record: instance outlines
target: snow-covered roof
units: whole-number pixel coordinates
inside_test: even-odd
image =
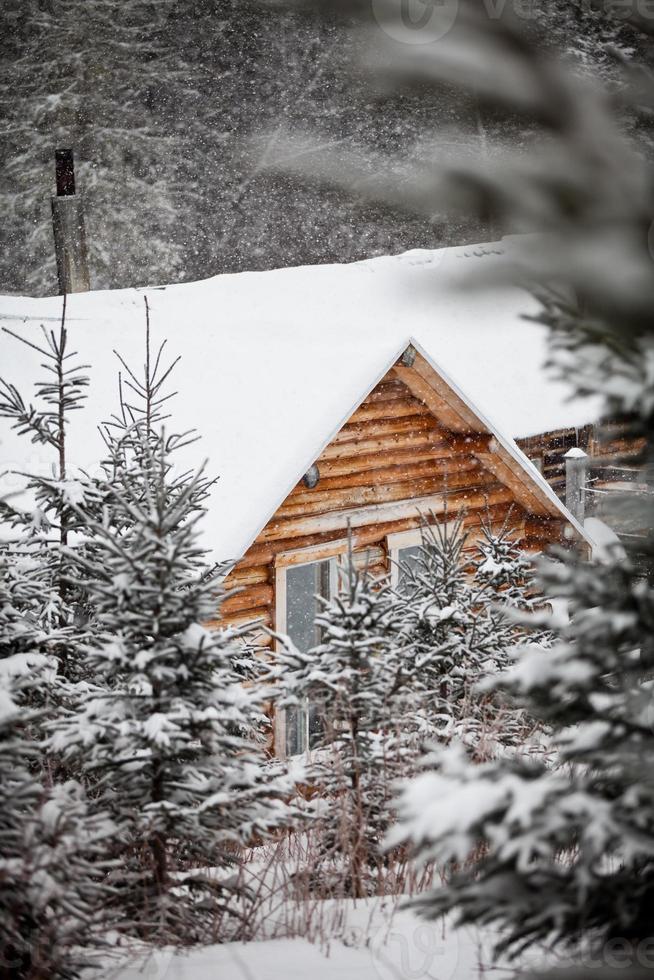
[[[521,318],[535,309],[534,299],[518,289],[504,288],[489,294],[472,286],[477,273],[504,261],[505,243],[406,253],[347,265],[327,265],[218,276],[202,282],[161,287],[92,292],[68,296],[67,324],[72,345],[92,368],[88,407],[74,416],[70,438],[72,463],[93,470],[101,451],[96,425],[117,409],[117,363],[115,348],[129,364],[142,364],[144,346],[144,294],[149,300],[153,345],[167,337],[170,355],[183,355],[174,375],[174,424],[179,429],[196,428],[203,437],[188,453],[209,458],[209,472],[219,474],[206,527],[209,544],[219,558],[238,558],[251,543],[263,520],[281,503],[325,443],[412,340],[507,439],[595,420],[600,407],[593,401],[569,401],[566,387],[546,377],[542,367],[546,350],[544,328]],[[55,328],[61,316],[61,297],[35,298],[0,296],[0,323],[29,338],[43,325]],[[0,374],[31,397],[40,356],[0,331]],[[8,469],[43,469],[50,463],[47,451],[20,440],[0,418],[0,473]],[[19,477],[5,477],[3,486],[15,486]]]

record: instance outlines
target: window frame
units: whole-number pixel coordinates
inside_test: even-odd
[[[419,527],[405,531],[391,533],[386,536],[387,553],[390,566],[390,582],[391,588],[396,589],[399,582],[399,554],[402,549],[409,547],[414,547],[422,543],[422,528]]]
[[[327,543],[291,550],[277,554],[274,559],[274,586],[275,590],[274,611],[274,628],[276,633],[285,635],[287,627],[287,583],[286,572],[290,568],[330,561],[330,595],[335,595],[339,591],[340,585],[339,573],[343,567],[343,560],[347,554],[349,543],[348,538],[340,538]],[[286,711],[280,710],[274,712],[273,727],[273,735],[275,756],[282,759],[287,758],[286,748],[287,740]],[[421,532],[419,528],[412,531],[388,535],[387,541],[401,537],[407,534],[416,536],[414,543],[421,542]],[[275,639],[275,649],[280,650],[280,641]],[[308,709],[306,709],[306,723],[308,727]],[[311,751],[308,747],[303,754]],[[368,549],[363,548],[362,554]]]
[[[347,551],[348,543],[346,538],[328,544],[285,552],[275,556],[275,608],[274,612],[275,632],[279,634],[285,634],[287,626],[287,579],[286,574],[289,568],[330,562],[330,572],[329,577],[330,595],[334,595],[338,589],[338,574],[339,560]],[[274,740],[275,756],[284,759],[288,757],[286,750],[287,736],[286,710],[276,710],[274,718]],[[301,754],[307,754],[310,750],[308,743],[308,727],[309,719],[308,708],[303,708],[304,714],[303,723],[306,727],[305,740],[307,747]],[[275,640],[275,649],[280,650],[280,640]]]

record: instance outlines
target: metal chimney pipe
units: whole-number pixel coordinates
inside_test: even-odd
[[[565,501],[566,507],[582,526],[585,518],[585,495],[584,490],[586,482],[588,457],[585,451],[576,447],[571,449],[564,455],[566,467],[566,494]]]
[[[59,290],[60,294],[89,291],[90,282],[82,200],[75,192],[75,178],[73,149],[63,148],[55,151],[56,196],[51,198],[53,226]]]

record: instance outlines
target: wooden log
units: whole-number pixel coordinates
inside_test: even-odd
[[[435,449],[441,449],[444,456],[451,452],[451,448],[440,430],[435,428],[394,434],[376,438],[364,439],[342,443],[330,443],[324,450],[319,459],[323,460],[336,459],[401,449],[406,450],[410,448]]]
[[[413,395],[427,406],[434,416],[452,432],[482,432],[480,421],[434,370],[419,355],[411,368],[396,364],[392,372],[406,384]]]
[[[347,425],[356,425],[363,422],[376,421],[383,419],[396,419],[408,417],[430,416],[429,409],[407,393],[407,399],[398,399],[391,401],[374,402],[370,404],[365,402],[355,411],[349,419]]]
[[[411,393],[403,383],[389,374],[388,373],[385,377],[366,398],[363,404],[371,404],[402,399],[404,398],[411,397]]]
[[[645,440],[634,440],[624,441],[617,444],[613,443],[608,447],[602,447],[601,451],[593,458],[601,460],[604,465],[612,464],[619,465],[622,460],[628,459],[639,456],[645,448]]]
[[[263,543],[261,537],[250,547],[237,566],[245,568],[249,566],[278,561],[292,552],[331,544],[339,540],[344,543],[342,529],[334,529],[328,532],[313,533],[299,538],[281,538]],[[499,529],[508,518],[510,526],[524,517],[524,510],[513,501],[492,504],[487,507],[483,504],[477,509],[471,508],[466,511],[463,522],[465,526],[477,526],[487,522]],[[414,529],[421,525],[421,515],[417,512],[395,521],[380,523],[374,523],[368,527],[363,526],[353,532],[353,543],[356,548],[385,541],[386,535]],[[296,563],[307,559],[304,554]]]
[[[247,609],[232,613],[228,616],[224,614],[206,623],[207,628],[214,629],[226,628],[224,626],[243,626],[251,623],[260,622],[262,626],[272,626],[273,618],[272,608],[269,606],[264,607]]]
[[[311,534],[299,539],[280,539],[263,542],[260,534],[255,543],[250,547],[238,564],[244,567],[262,562],[273,563],[281,553],[286,554],[296,550],[331,544],[344,538],[340,530],[335,530],[330,533]]]
[[[373,454],[392,452],[407,452],[412,449],[436,452],[444,458],[448,457],[452,458],[460,453],[469,454],[487,451],[492,436],[488,434],[455,435],[437,427],[407,431],[373,439],[350,440],[343,443],[331,443],[326,447],[318,461],[320,467],[325,460],[352,458]]]
[[[440,421],[451,431],[463,431],[462,421],[459,416],[431,387],[428,382],[415,372],[414,367],[407,367],[400,365],[396,365],[393,370],[394,374],[405,383],[415,398],[425,404],[436,419]]]
[[[540,554],[544,552],[549,548],[553,546],[568,546],[568,542],[564,540],[553,540],[547,537],[526,536],[525,534],[518,542],[520,549],[526,552]]]
[[[296,566],[310,561],[315,562],[345,555],[348,549],[348,539],[340,536],[334,539],[326,541],[321,541],[305,547],[297,547],[297,541],[291,542],[291,547],[273,556],[275,568]],[[356,567],[363,567],[367,562],[369,566],[385,563],[386,553],[383,546],[370,546],[362,545],[353,539],[353,555]]]
[[[541,537],[553,540],[564,539],[564,530],[567,525],[563,518],[559,518],[531,515],[530,513],[525,520],[525,535],[535,537]]]
[[[380,453],[372,453],[329,460],[322,459],[318,461],[321,477],[319,485],[323,487],[325,478],[354,475],[366,471],[376,478],[378,471],[392,467],[410,466],[423,462],[431,461],[434,467],[434,472],[458,472],[476,467],[479,463],[473,456],[460,454],[453,456],[448,445],[440,448],[401,448]],[[304,485],[300,482],[298,488]]]
[[[510,502],[513,498],[512,492],[502,485],[493,484],[481,490],[467,488],[447,494],[437,493],[432,495],[394,502],[387,502],[349,509],[340,509],[326,514],[297,517],[283,520],[273,519],[260,535],[259,541],[270,541],[276,538],[293,538],[347,528],[349,522],[354,529],[369,524],[385,523],[422,513],[426,515],[430,512],[439,514],[448,509],[453,515],[462,509],[471,508],[475,509],[497,503]]]
[[[460,454],[471,454],[476,455],[480,453],[488,452],[494,437],[488,433],[469,433],[457,434],[450,434],[450,451],[454,457]]]
[[[269,570],[268,565],[264,564],[256,565],[248,567],[238,564],[226,578],[224,585],[227,590],[233,588],[246,587],[252,585],[265,583],[269,581]]]
[[[551,430],[528,437],[516,440],[520,447],[524,441],[533,444],[535,440],[541,444],[545,444],[557,442],[561,442],[567,438],[572,438],[576,439],[576,429],[571,427],[554,430]]]
[[[440,432],[441,430],[437,423],[429,413],[425,413],[396,419],[390,418],[379,420],[372,420],[355,424],[346,423],[332,439],[332,445],[341,445],[345,443],[421,431]]]
[[[445,492],[456,489],[467,488],[476,489],[484,485],[493,486],[496,482],[492,476],[483,472],[480,467],[479,471],[442,475],[382,485],[349,487],[342,489],[328,490],[321,493],[315,490],[309,495],[305,494],[289,497],[287,502],[278,509],[273,520],[308,514],[316,514],[332,512],[339,509],[348,509],[392,501],[410,501],[415,497],[423,497],[440,491]]]
[[[505,485],[510,488],[518,502],[528,511],[537,514],[546,514],[554,512],[556,508],[554,503],[547,503],[534,493],[534,485],[526,471],[516,465],[511,466],[495,451],[478,453],[477,457],[487,470]]]
[[[232,613],[253,608],[260,608],[271,604],[274,597],[274,591],[272,585],[257,585],[248,587],[232,596],[229,597],[222,601],[221,607],[222,613],[226,616]]]
[[[473,483],[477,474],[481,469],[481,464],[473,457],[466,457],[465,462],[456,463],[447,459],[435,459],[400,465],[387,466],[374,470],[368,470],[321,478],[317,487],[310,491],[300,482],[284,503],[298,503],[303,500],[310,501],[333,490],[342,490],[353,487],[378,486],[429,478],[453,479],[465,473]]]
[[[431,365],[422,355],[417,355],[412,370],[428,384],[430,388],[448,407],[461,421],[460,429],[454,427],[454,431],[473,432],[481,432],[486,429],[480,421],[476,412],[467,403]],[[408,387],[412,390],[410,383]]]

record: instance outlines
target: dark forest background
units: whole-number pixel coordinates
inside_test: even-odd
[[[49,198],[53,191],[55,146],[74,147],[79,186],[85,197],[93,288],[194,280],[220,273],[311,263],[345,262],[385,253],[495,238],[505,230],[489,219],[410,215],[319,183],[274,170],[288,151],[287,134],[309,131],[330,149],[343,144],[373,168],[383,161],[391,179],[400,179],[408,164],[420,164],[455,141],[475,156],[530,142],[530,128],[445,85],[385,87],[382,73],[372,77],[364,62],[371,35],[382,66],[387,39],[379,28],[370,35],[337,11],[315,13],[244,0],[4,0],[0,5],[0,208],[0,291],[42,294],[57,292]],[[593,11],[588,2],[556,1],[522,6],[522,15],[547,43],[562,49],[579,71],[609,79],[617,59],[631,57],[637,42],[627,25]]]

